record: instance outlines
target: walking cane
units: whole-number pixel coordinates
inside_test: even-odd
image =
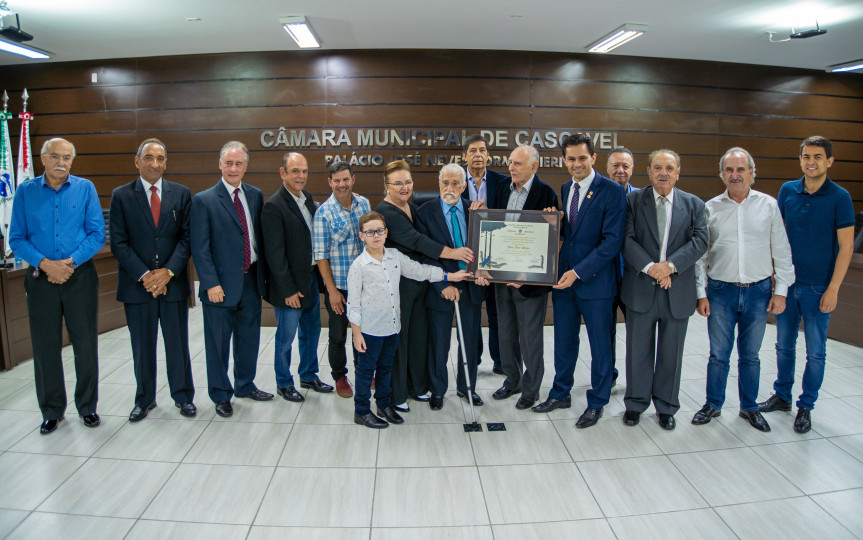
[[[462,324],[458,302],[455,300],[455,309],[457,324],[457,328],[463,363],[464,374],[466,382],[468,388],[467,397],[470,407],[472,423],[467,423],[463,425],[465,432],[482,432],[482,425],[477,422],[472,396],[475,391],[470,385],[470,380],[467,362],[467,356],[465,347],[465,343]]]

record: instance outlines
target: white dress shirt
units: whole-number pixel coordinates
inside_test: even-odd
[[[751,189],[740,204],[729,197],[727,190],[722,194],[706,202],[705,208],[708,230],[708,249],[696,265],[697,293],[699,298],[706,298],[707,278],[730,283],[754,283],[775,275],[774,295],[787,296],[788,289],[795,279],[789,242],[777,202],[773,197]]]
[[[348,292],[346,315],[350,322],[359,326],[362,333],[380,337],[389,336],[400,332],[400,306],[399,283],[402,275],[414,280],[436,282],[443,280],[443,270],[439,267],[421,264],[411,259],[396,249],[385,248],[382,260],[378,261],[365,250],[356,258],[349,269],[347,282]]]
[[[162,180],[161,176],[154,184],[151,184],[145,180],[141,177],[139,177],[142,184],[144,190],[147,196],[148,202],[152,207],[152,194],[151,187],[154,186],[156,187],[156,191],[159,197],[160,201],[163,199],[162,192]]]
[[[242,182],[236,187],[232,186],[222,178],[222,182],[226,189],[227,189],[232,202],[233,202],[235,189],[239,188],[238,196],[244,209],[250,241],[250,263],[254,263],[258,260],[255,236],[255,230],[253,226],[249,205],[242,187],[243,186]]]
[[[566,220],[569,220],[569,211],[573,194],[575,193],[575,189],[574,184],[578,183],[579,187],[579,200],[578,207],[580,211],[582,205],[586,196],[587,196],[590,186],[594,180],[595,176],[595,170],[591,169],[590,175],[578,182],[571,178],[571,188],[567,198],[565,209],[566,213]]]

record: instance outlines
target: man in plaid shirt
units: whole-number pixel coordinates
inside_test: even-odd
[[[346,338],[349,325],[345,309],[347,294],[347,276],[351,264],[362,251],[363,247],[358,234],[358,219],[371,210],[369,201],[364,197],[354,194],[352,190],[356,179],[348,163],[344,161],[334,161],[329,169],[328,182],[334,193],[320,207],[313,217],[313,247],[314,257],[325,285],[325,304],[329,318],[329,337],[328,356],[338,395],[344,398],[352,398],[353,392],[347,377]],[[357,351],[353,350],[354,364],[357,364]]]

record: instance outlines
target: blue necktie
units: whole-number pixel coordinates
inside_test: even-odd
[[[574,225],[578,215],[580,194],[580,185],[577,183],[573,183],[574,187],[574,190],[572,194],[569,210],[569,224],[571,231],[574,227]]]
[[[451,220],[454,243],[456,248],[462,248],[464,245],[457,215],[457,209],[454,205],[449,211]],[[466,263],[459,260],[458,265],[460,270],[466,270]]]

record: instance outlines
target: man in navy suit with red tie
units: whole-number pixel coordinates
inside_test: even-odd
[[[199,296],[203,306],[208,389],[217,414],[226,418],[233,414],[231,399],[234,395],[260,401],[271,400],[274,396],[257,388],[254,383],[260,338],[261,300],[265,290],[261,221],[263,198],[261,190],[242,181],[248,165],[249,154],[245,144],[231,140],[221,148],[219,163],[222,177],[217,184],[193,197],[191,215],[191,240],[192,254],[200,284]],[[228,376],[229,346],[233,343],[234,386]]]
[[[546,401],[534,407],[533,411],[542,413],[571,406],[570,392],[574,382],[574,372],[579,350],[580,323],[583,317],[591,348],[591,389],[587,391],[587,408],[576,423],[576,427],[585,428],[596,424],[609,400],[612,381],[611,308],[617,288],[615,269],[622,244],[626,218],[626,202],[624,189],[614,181],[602,176],[593,169],[596,158],[593,141],[586,133],[567,136],[560,144],[565,164],[573,179],[562,186],[561,201],[565,210],[561,226],[562,240],[558,266],[559,280],[552,294],[554,321],[554,352],[555,376],[553,386]]]
[[[187,187],[162,179],[168,160],[165,146],[159,139],[147,139],[139,146],[134,162],[140,173],[139,179],[115,189],[112,194],[110,217],[110,235],[111,249],[118,262],[117,300],[123,302],[133,350],[133,362],[137,385],[134,407],[129,417],[130,422],[141,421],[156,405],[156,352],[158,328],[161,323],[170,392],[176,406],[184,416],[194,416],[196,412],[188,340],[188,298],[190,290],[187,266],[190,255],[189,235],[190,191]]]

